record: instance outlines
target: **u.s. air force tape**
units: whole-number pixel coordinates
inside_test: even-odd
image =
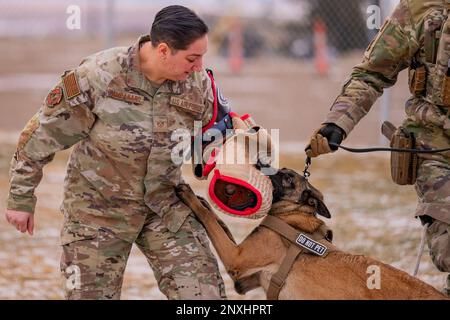
[[[296,243],[302,247],[320,256],[321,256],[325,255],[328,249],[327,247],[316,241],[301,233],[296,239]]]

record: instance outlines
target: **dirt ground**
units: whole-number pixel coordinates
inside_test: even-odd
[[[333,155],[313,162],[311,182],[325,194],[327,204],[333,216],[328,223],[334,230],[336,244],[343,249],[371,256],[408,272],[413,270],[420,239],[420,224],[413,217],[415,206],[415,193],[412,187],[398,187],[389,180],[388,155],[350,155],[340,151]],[[304,160],[303,148],[310,134],[321,122],[353,65],[359,61],[361,52],[334,61],[329,76],[316,75],[311,61],[298,61],[269,58],[247,61],[240,75],[230,73],[225,59],[212,56],[207,58],[205,65],[214,68],[218,83],[238,113],[249,113],[267,129],[280,129],[281,165],[302,171]],[[0,39],[0,213],[4,212],[8,186],[8,168],[18,133],[32,115],[36,112],[47,93],[64,70],[75,67],[83,57],[101,49],[101,43],[95,39],[75,38],[67,39],[61,38]],[[61,201],[61,189],[68,152],[63,152],[46,168],[44,178],[37,191],[39,201],[36,212],[36,234],[32,237],[18,233],[6,223],[2,216],[0,220],[0,299],[62,299],[62,293],[59,288],[59,255],[58,236],[62,221],[58,208]],[[142,254],[134,248],[126,269],[122,299],[166,299],[159,291],[151,270]],[[379,145],[379,110],[373,110],[347,140],[346,145]],[[392,93],[390,119],[397,124],[401,122],[404,101],[407,96],[404,73]],[[442,287],[444,275],[434,268],[426,251],[423,256],[419,277],[439,289]],[[251,231],[256,222],[227,217],[222,217],[230,226],[238,241]],[[245,297],[237,295],[229,278],[221,265],[228,295],[232,299],[260,299],[264,297],[261,290],[250,291]],[[189,177],[189,170],[184,171],[198,193],[203,194],[205,186]],[[130,45],[136,38],[129,37],[119,39],[118,45]]]
[[[421,224],[412,217],[415,207],[415,193],[412,187],[399,187],[390,181],[387,156],[361,156],[353,157],[338,152],[336,155],[315,161],[311,169],[311,182],[324,193],[326,203],[332,215],[331,219],[325,222],[333,229],[335,237],[334,243],[340,248],[354,253],[367,255],[411,273],[414,268],[420,241]],[[64,177],[67,152],[58,155],[56,159],[46,168],[44,178],[37,191],[38,203],[35,222],[35,235],[32,237],[18,232],[6,223],[4,219],[0,219],[0,299],[59,299],[63,297],[60,287],[59,264],[60,249],[58,236],[62,223],[62,217],[58,210],[62,194],[61,187]],[[154,276],[143,255],[134,247],[127,265],[121,299],[166,299],[158,290]],[[432,264],[426,249],[422,257],[419,278],[441,290],[445,275],[438,272]],[[222,219],[229,225],[233,234],[238,242],[244,239],[259,221],[253,221],[220,215]],[[251,291],[244,296],[236,294],[231,281],[220,262],[221,272],[225,281],[227,293],[230,299],[263,299],[264,295],[261,289]],[[7,183],[6,168],[9,162],[9,151],[0,156],[0,212],[4,212]],[[282,156],[281,165],[301,171],[303,167],[303,156],[287,154]],[[185,175],[198,194],[204,195],[205,185],[191,177],[189,168],[184,168]],[[12,150],[12,146],[8,146],[5,150]]]

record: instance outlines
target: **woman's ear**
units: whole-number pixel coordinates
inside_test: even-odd
[[[167,59],[168,55],[171,54],[171,51],[169,47],[166,43],[162,42],[163,43],[159,43],[157,47],[157,53],[160,58],[160,59],[164,60]]]

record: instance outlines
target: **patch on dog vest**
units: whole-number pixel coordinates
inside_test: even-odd
[[[301,233],[296,240],[296,243],[302,247],[320,256],[322,256],[327,252],[328,248],[320,243],[312,239]]]

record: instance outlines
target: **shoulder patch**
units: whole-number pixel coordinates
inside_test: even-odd
[[[221,105],[226,108],[229,107],[229,103],[228,99],[224,97],[219,87],[217,85],[217,91],[218,103]]]
[[[64,91],[66,100],[69,100],[81,94],[81,90],[78,82],[77,77],[74,71],[69,71],[71,72],[65,72],[62,77],[62,82],[64,87]]]
[[[47,107],[49,108],[53,108],[58,104],[61,102],[63,95],[63,91],[61,87],[60,86],[56,86],[54,89],[49,92],[46,98],[45,102]]]
[[[430,1],[426,3],[425,4],[423,0],[410,0],[406,1],[406,0],[400,3],[410,11],[411,17],[415,24],[416,23],[417,23],[424,18],[429,14],[434,11],[443,9],[442,2],[436,1]]]
[[[31,118],[25,127],[22,131],[19,138],[18,146],[18,150],[20,150],[24,148],[27,143],[30,139],[32,135],[40,125],[39,118],[39,114],[37,113]]]

